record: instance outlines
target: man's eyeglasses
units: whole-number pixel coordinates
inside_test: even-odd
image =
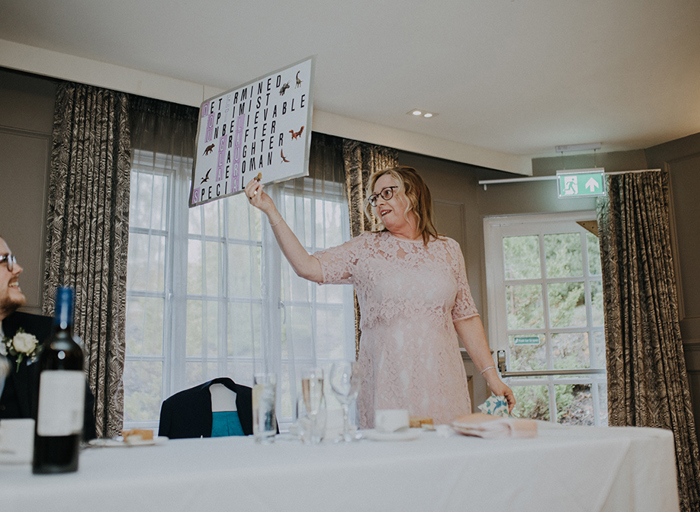
[[[8,271],[12,272],[16,263],[16,258],[12,253],[4,255],[0,255],[0,263],[1,265],[4,261],[6,263]]]
[[[398,186],[389,186],[391,187],[386,187],[381,190],[379,194],[374,194],[369,197],[368,201],[372,207],[376,207],[377,203],[377,200],[379,196],[386,201],[390,200],[393,197],[394,193],[393,189],[398,189]]]

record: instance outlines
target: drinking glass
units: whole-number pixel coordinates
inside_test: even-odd
[[[298,437],[303,444],[318,444],[324,440],[326,432],[326,412],[325,395],[322,399],[320,408],[313,422],[308,413],[303,396],[300,394],[296,404],[296,430]]]
[[[255,442],[267,444],[273,443],[277,432],[277,425],[275,412],[276,398],[276,375],[273,373],[259,373],[254,375],[254,386],[252,391],[253,413],[253,430]]]
[[[349,428],[349,407],[357,397],[361,381],[360,374],[359,364],[355,362],[341,362],[332,364],[329,380],[333,391],[342,407],[343,413],[343,431],[342,436],[337,441],[350,442],[354,438],[350,435]]]
[[[316,367],[303,371],[302,378],[302,394],[310,422],[310,439],[314,442],[318,437],[315,431],[317,423],[317,417],[321,409],[323,401],[323,369]]]

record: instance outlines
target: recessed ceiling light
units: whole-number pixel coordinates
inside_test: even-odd
[[[408,115],[412,115],[418,117],[430,118],[435,116],[438,114],[434,113],[428,112],[418,109],[412,109],[411,111],[407,112]]]

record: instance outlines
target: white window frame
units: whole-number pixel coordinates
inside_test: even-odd
[[[581,211],[485,217],[483,221],[484,231],[487,290],[488,328],[490,343],[495,352],[503,351],[507,354],[506,365],[509,365],[508,336],[512,334],[528,334],[528,330],[523,329],[509,330],[507,326],[507,314],[505,301],[507,285],[512,283],[505,279],[503,245],[502,239],[507,236],[558,234],[564,232],[561,228],[562,224],[575,222],[596,221],[596,212],[592,210]],[[582,328],[550,328],[548,294],[542,296],[545,319],[543,329],[532,329],[531,334],[543,333],[549,341],[553,332],[560,333],[587,332],[590,345],[591,369],[600,369],[605,367],[594,360],[593,340],[596,333],[604,333],[604,326],[596,326],[592,325],[591,296],[591,282],[597,282],[602,280],[601,276],[590,276],[587,251],[583,251],[583,276],[568,278],[547,278],[544,263],[544,249],[542,239],[540,237],[540,260],[541,270],[539,279],[518,280],[516,284],[541,284],[546,291],[545,283],[574,282],[584,282],[586,299],[587,326]],[[600,418],[607,416],[607,411],[599,411],[599,384],[605,384],[607,379],[605,373],[582,376],[573,376],[563,377],[567,372],[563,370],[559,377],[551,375],[536,381],[531,378],[522,378],[512,377],[507,379],[510,386],[529,385],[549,385],[549,411],[556,411],[556,397],[553,391],[555,385],[579,384],[591,384],[592,402],[596,424],[600,425]],[[551,345],[547,345],[547,368],[553,369]],[[550,414],[550,422],[556,423],[556,414]],[[526,227],[534,225],[538,226],[537,233]]]

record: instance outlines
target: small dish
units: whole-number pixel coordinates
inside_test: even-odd
[[[126,442],[120,438],[108,439],[92,439],[88,444],[94,447],[126,447],[149,446],[164,444],[168,439],[168,437],[160,436],[150,440],[130,440]]]
[[[409,441],[419,439],[423,429],[412,428],[402,431],[389,433],[379,432],[375,429],[365,430],[361,431],[363,437],[375,441]]]

